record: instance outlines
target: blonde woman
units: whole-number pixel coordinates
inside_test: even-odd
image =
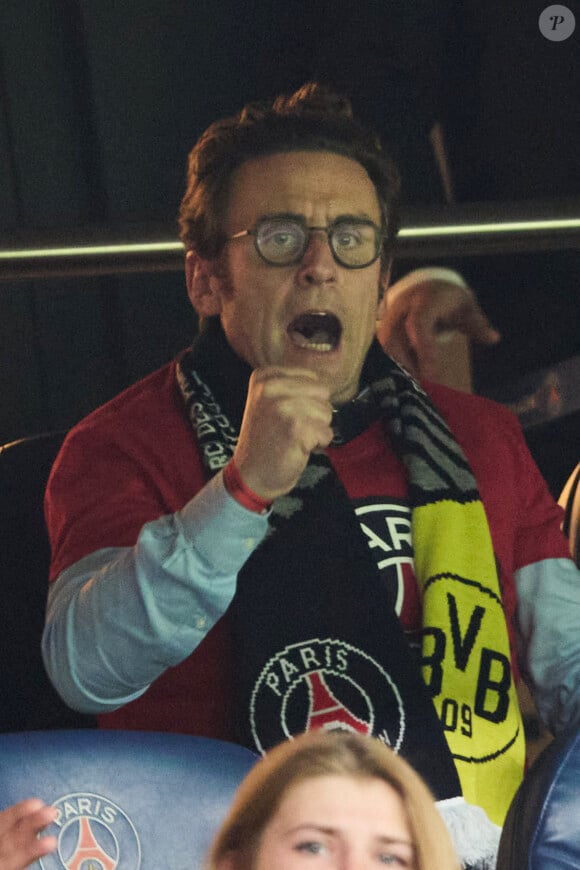
[[[298,870],[303,867],[324,870],[385,866],[407,870],[458,870],[459,865],[447,831],[426,785],[406,762],[377,740],[346,732],[312,731],[277,747],[267,754],[248,775],[238,791],[232,807],[214,842],[207,864],[208,870]]]

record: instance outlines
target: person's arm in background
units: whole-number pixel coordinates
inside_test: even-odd
[[[580,728],[580,648],[578,627],[580,623],[580,572],[568,554],[565,539],[561,533],[562,512],[557,508],[525,443],[518,433],[519,447],[517,451],[516,479],[519,483],[521,499],[515,548],[514,578],[517,594],[517,607],[515,619],[518,656],[522,675],[529,688],[540,717],[551,733],[556,735],[572,727]]]
[[[427,380],[472,393],[471,360],[470,347],[472,342],[491,345],[500,341],[500,334],[492,325],[479,305],[473,292],[459,273],[448,268],[430,267],[415,270],[394,283],[386,292],[384,315],[377,325],[377,337],[387,353],[420,380]]]
[[[31,798],[0,811],[0,867],[4,870],[24,870],[40,858],[54,851],[57,846],[57,839],[53,836],[38,837],[40,833],[57,818],[56,808],[44,804],[40,799]]]

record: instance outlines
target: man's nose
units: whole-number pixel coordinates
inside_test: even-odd
[[[334,260],[327,234],[324,230],[313,230],[310,234],[308,245],[299,265],[299,280],[306,284],[315,284],[332,282],[336,281],[338,265]]]

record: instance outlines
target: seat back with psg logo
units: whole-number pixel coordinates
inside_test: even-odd
[[[201,868],[212,839],[225,816],[237,787],[258,757],[241,746],[207,738],[175,734],[82,729],[77,731],[24,732],[0,735],[0,806],[5,807],[29,797],[39,797],[58,808],[58,818],[45,832],[58,836],[58,849],[30,866],[37,870],[190,870]]]

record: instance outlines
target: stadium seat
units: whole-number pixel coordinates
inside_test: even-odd
[[[501,837],[496,870],[578,870],[580,866],[580,731],[575,731],[556,737],[541,754],[529,770],[511,805]]]
[[[178,734],[81,729],[77,730],[26,732],[0,735],[0,806],[5,807],[28,797],[39,797],[58,808],[60,817],[46,831],[58,835],[58,851],[31,866],[51,870],[200,870],[210,843],[229,806],[238,785],[258,757],[247,749],[224,741]]]

